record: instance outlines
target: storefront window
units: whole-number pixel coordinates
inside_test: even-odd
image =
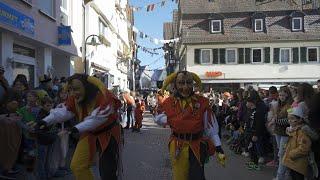
[[[32,65],[16,62],[14,62],[13,65],[13,77],[15,78],[18,74],[22,74],[26,76],[29,84],[30,88],[33,88],[34,86],[35,79],[34,78],[34,66]]]
[[[16,54],[17,54],[30,57],[35,58],[35,50],[27,47],[16,44],[13,44],[13,53]]]

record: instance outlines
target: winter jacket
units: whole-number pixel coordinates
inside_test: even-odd
[[[288,120],[288,115],[287,111],[291,106],[290,104],[286,104],[280,108],[279,109],[277,113],[277,119],[275,121],[275,126],[274,133],[281,136],[287,136],[286,132],[286,128],[290,126]]]
[[[250,123],[245,126],[250,130],[247,131],[251,132],[252,136],[256,136],[261,137],[265,136],[267,134],[267,130],[266,126],[265,126],[268,109],[264,103],[264,102],[260,101],[262,102],[258,102],[255,109],[253,110],[248,122]]]
[[[308,157],[311,151],[311,147],[312,143],[311,138],[313,136],[312,132],[307,131],[309,130],[303,129],[306,127],[300,127],[290,132],[286,131],[289,136],[289,140],[288,141],[283,159],[283,164],[290,169],[291,169],[305,176],[307,176],[308,172],[308,167],[309,163],[308,161]]]

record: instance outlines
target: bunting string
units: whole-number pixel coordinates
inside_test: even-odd
[[[165,7],[165,6],[168,1],[176,2],[174,3],[179,3],[179,0],[162,0],[162,1],[155,3],[149,4],[144,6],[136,7],[131,6],[131,7],[134,12],[143,11],[141,10],[146,10],[147,12],[151,12],[155,10],[155,9],[159,7],[161,8]]]

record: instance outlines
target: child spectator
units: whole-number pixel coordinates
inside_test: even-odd
[[[265,151],[266,145],[266,138],[268,138],[268,135],[267,130],[265,125],[266,121],[267,108],[263,101],[261,100],[257,91],[250,91],[250,94],[247,100],[247,107],[252,110],[252,113],[246,125],[245,126],[247,132],[251,137],[251,141],[248,148],[250,153],[251,161],[248,165],[248,169],[253,170],[260,170],[260,168],[259,164],[263,163],[266,150]]]
[[[312,143],[309,134],[302,130],[302,127],[307,124],[304,120],[304,115],[303,111],[301,107],[295,107],[290,109],[288,113],[288,118],[290,126],[286,129],[286,133],[289,135],[289,139],[286,148],[283,159],[283,164],[290,169],[290,173],[292,180],[304,180],[304,177],[307,176],[308,170],[308,156],[311,151],[311,145]]]
[[[27,105],[17,110],[17,112],[21,117],[22,115],[22,119],[19,123],[22,129],[23,135],[22,145],[23,149],[23,161],[26,165],[26,167],[27,171],[31,172],[33,171],[35,167],[36,157],[36,139],[34,133],[33,134],[34,127],[36,123],[36,118],[40,110],[37,103],[38,101],[37,91],[30,91],[27,93],[26,102],[27,100]]]
[[[135,131],[140,132],[140,128],[142,127],[143,113],[145,109],[145,107],[144,102],[139,100],[140,99],[136,99],[135,102],[136,105],[134,114],[135,118],[135,125],[132,130],[133,133]]]
[[[44,132],[37,135],[38,137],[38,149],[37,174],[40,180],[48,179],[49,177],[49,163],[50,149],[52,149],[50,145],[54,140],[55,139],[55,135],[47,133],[48,132]],[[46,96],[41,99],[41,108],[38,114],[37,119],[37,120],[41,120],[49,114],[54,105],[54,102],[50,97]],[[49,129],[46,131],[50,131]]]

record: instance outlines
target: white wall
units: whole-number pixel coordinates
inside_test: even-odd
[[[187,51],[187,70],[197,73],[202,79],[227,80],[234,80],[234,82],[238,82],[235,80],[249,80],[246,82],[250,82],[250,80],[259,79],[268,79],[277,81],[277,79],[292,81],[300,79],[304,80],[307,79],[312,80],[319,79],[320,75],[320,63],[298,64],[273,64],[273,48],[298,47],[320,47],[320,42],[293,42],[291,43],[259,43],[237,44],[228,44],[206,45],[192,45],[188,46]],[[239,64],[199,65],[194,65],[194,49],[202,49],[209,48],[207,49],[220,48],[256,48],[258,47],[271,47],[270,54],[271,63],[263,64]],[[224,74],[222,76],[215,78],[208,78],[204,76],[207,71],[220,71]]]
[[[89,7],[87,13],[87,30],[86,37],[92,34],[99,35],[99,17],[107,23],[112,23],[107,26],[107,32],[105,37],[111,44],[110,46],[100,45],[96,47],[91,46],[87,44],[87,58],[89,54],[88,62],[90,65],[92,61],[93,62],[103,67],[107,70],[109,70],[109,73],[114,76],[114,82],[113,86],[119,86],[121,90],[128,88],[128,77],[126,73],[119,70],[119,64],[117,67],[118,59],[117,51],[123,52],[123,47],[125,43],[129,47],[128,29],[126,21],[126,14],[124,10],[122,14],[116,12],[115,6],[116,0],[111,0],[107,1],[103,0],[94,0],[90,6],[89,2],[90,9]],[[100,16],[92,6],[98,7],[101,12],[102,12],[104,17]],[[121,1],[122,7],[125,7],[127,2],[125,1]],[[93,74],[93,68],[91,67],[89,71]],[[127,67],[124,69],[127,70]]]

